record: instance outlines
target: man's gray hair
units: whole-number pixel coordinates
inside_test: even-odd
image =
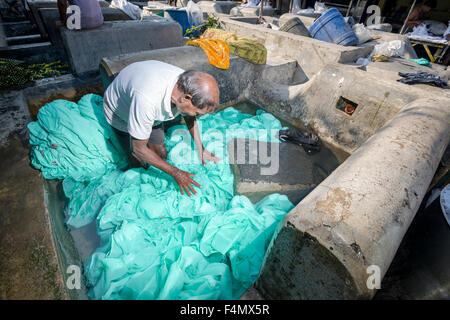
[[[187,70],[180,75],[177,83],[179,88],[184,94],[188,94],[192,96],[191,100],[193,105],[198,108],[201,109],[208,107],[216,108],[215,102],[213,98],[213,94],[210,90],[210,88],[205,82],[202,78],[206,75],[211,76],[208,74],[203,72],[192,70]]]

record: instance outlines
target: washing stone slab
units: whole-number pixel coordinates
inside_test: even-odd
[[[239,138],[231,140],[228,146],[228,151],[231,168],[235,178],[235,190],[237,194],[244,195],[248,197],[254,203],[260,200],[267,195],[274,193],[285,194],[294,205],[298,203],[333,171],[339,165],[338,161],[329,149],[322,148],[321,152],[314,154],[307,154],[303,148],[294,144],[288,143],[275,143],[259,142],[258,148],[253,148],[257,142],[253,140]],[[267,164],[262,164],[261,156],[268,155],[268,159],[274,159]],[[272,157],[272,152],[277,152],[277,148],[279,153],[279,157]],[[251,157],[257,161],[250,161]],[[272,172],[275,174],[265,175]]]
[[[59,12],[57,8],[40,8],[39,11],[40,16],[47,31],[48,36],[53,45],[61,47],[63,46],[61,35],[59,31],[56,27],[56,21],[60,20]],[[132,20],[129,16],[119,9],[106,7],[102,7],[101,10],[103,15],[104,21],[111,21]]]
[[[98,28],[76,31],[72,31],[65,28],[60,29],[63,40],[73,71],[78,74],[86,72],[98,70],[100,61],[103,57],[112,56],[142,51],[171,47],[175,47],[183,45],[182,31],[180,26],[177,22],[157,16],[141,21],[108,21]]]

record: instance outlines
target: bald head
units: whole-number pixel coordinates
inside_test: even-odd
[[[191,100],[193,105],[199,109],[210,108],[215,109],[219,101],[219,89],[216,81],[213,76],[207,73],[192,70],[188,70],[180,75],[177,83],[178,87],[182,93],[192,96]]]

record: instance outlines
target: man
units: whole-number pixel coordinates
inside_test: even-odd
[[[428,12],[434,7],[436,6],[436,1],[434,0],[432,1],[427,1],[421,5],[418,6],[412,10],[407,22],[406,25],[409,28],[407,32],[412,32],[413,28],[421,24],[422,24],[423,15]]]
[[[206,160],[219,161],[217,157],[204,149],[200,137],[195,117],[214,111],[219,101],[219,89],[214,77],[206,73],[195,71],[185,71],[175,66],[157,61],[144,61],[131,64],[122,70],[108,87],[104,95],[104,112],[106,119],[115,130],[125,150],[129,150],[129,158],[131,166],[136,166],[137,162],[143,166],[150,164],[164,171],[173,177],[179,185],[182,194],[187,193],[190,197],[192,193],[197,194],[193,186],[202,187],[191,178],[193,174],[176,168],[165,161],[167,154],[162,123],[175,118],[179,114],[183,115],[190,133],[193,138],[203,164]]]
[[[58,0],[57,3],[60,17],[60,21],[57,21],[57,27],[66,26],[67,18],[67,10],[68,6],[73,5],[77,5],[80,9],[81,21],[81,29],[86,29],[95,28],[102,25],[104,21],[103,15],[99,4],[98,0]]]

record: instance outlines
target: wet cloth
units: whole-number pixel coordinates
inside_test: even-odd
[[[420,65],[429,66],[431,64],[430,61],[424,58],[420,58],[418,59],[409,59],[407,60],[413,61]]]
[[[202,38],[207,39],[220,39],[225,40],[230,50],[230,54],[236,55],[253,63],[258,64],[265,64],[267,59],[267,49],[260,43],[251,39],[243,37],[239,35],[227,32],[221,29],[209,28],[203,33]]]
[[[186,45],[190,45],[200,47],[205,53],[211,65],[221,69],[228,69],[230,64],[230,52],[229,48],[227,44],[224,40],[216,39],[196,39],[187,41]]]
[[[103,114],[103,100],[99,95],[90,94],[84,96],[76,103],[64,100],[56,100],[45,105],[39,110],[36,121],[28,124],[30,136],[31,152],[31,162],[34,167],[41,170],[43,177],[47,179],[63,179],[69,177],[78,181],[89,181],[102,176],[113,169],[124,168],[127,164],[126,158],[112,128],[107,122]]]
[[[203,166],[186,125],[172,126],[167,132],[168,163],[195,174],[194,179],[202,185],[193,197],[182,195],[173,178],[157,168],[118,170],[126,155],[116,152],[113,157],[115,142],[110,127],[103,116],[101,96],[85,95],[78,104],[62,100],[53,101],[40,109],[37,122],[29,123],[33,165],[41,169],[45,177],[65,178],[63,182],[64,193],[69,199],[67,211],[69,217],[67,224],[74,227],[80,227],[95,221],[102,244],[92,255],[84,266],[90,297],[94,299],[235,299],[240,297],[257,278],[268,246],[280,221],[294,207],[285,195],[271,194],[254,205],[247,197],[234,195],[233,178],[227,156],[227,144],[233,138],[245,138],[276,142],[279,130],[283,129],[278,119],[259,109],[254,117],[230,107],[218,113],[204,115],[197,120],[204,146],[223,160],[219,163],[209,162]],[[95,167],[88,159],[97,159]],[[101,144],[99,133],[105,133]],[[58,166],[62,158],[64,165]]]

